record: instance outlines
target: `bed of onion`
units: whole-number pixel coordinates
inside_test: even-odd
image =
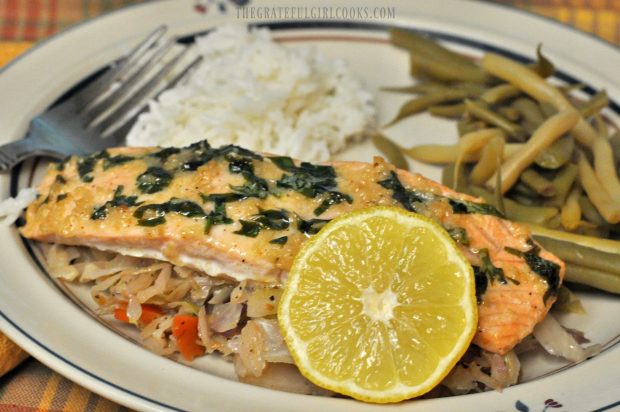
[[[203,355],[217,355],[232,362],[239,381],[290,392],[329,396],[334,394],[312,384],[299,373],[282,338],[276,318],[276,308],[281,292],[281,286],[253,281],[235,282],[227,279],[217,278],[186,268],[155,260],[125,256],[88,248],[52,244],[37,244],[50,275],[58,281],[86,284],[94,301],[98,304],[98,314],[106,318],[133,324],[139,332],[139,342],[154,353],[190,362]],[[429,397],[461,394],[492,389],[500,390],[518,382],[520,371],[519,354],[544,348],[551,353],[574,362],[582,361],[600,350],[599,344],[584,348],[580,345],[588,341],[580,333],[562,328],[550,315],[536,329],[533,336],[504,356],[490,353],[472,346],[462,360],[441,385],[425,396]]]

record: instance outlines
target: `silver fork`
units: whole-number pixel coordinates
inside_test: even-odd
[[[43,155],[59,158],[64,158],[70,155],[84,155],[121,144],[137,117],[146,107],[148,100],[181,81],[202,58],[198,57],[181,66],[181,62],[189,48],[185,46],[163,64],[163,57],[171,53],[172,47],[180,47],[174,39],[162,44],[158,43],[168,28],[161,25],[127,55],[86,86],[76,92],[67,99],[34,118],[30,123],[26,136],[19,140],[0,146],[0,172],[9,170],[21,161],[32,156]]]

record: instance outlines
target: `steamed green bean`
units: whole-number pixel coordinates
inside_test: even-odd
[[[560,91],[548,82],[536,72],[508,58],[492,53],[486,53],[482,60],[482,66],[487,72],[500,78],[516,86],[527,94],[535,98],[540,101],[551,103],[558,111],[576,110],[571,103]],[[590,147],[597,134],[593,128],[580,116],[575,127],[575,137],[583,146]]]
[[[537,60],[535,64],[531,66],[531,69],[540,75],[541,77],[546,78],[554,74],[555,70],[553,63],[542,54],[542,44],[537,45]]]
[[[448,89],[445,85],[439,83],[429,82],[424,82],[408,86],[384,87],[381,89],[382,91],[398,93],[415,94],[423,94],[434,93],[444,91]]]
[[[485,82],[489,79],[485,72],[472,61],[461,55],[451,51],[437,43],[411,31],[394,28],[390,28],[390,38],[392,43],[397,46],[407,49],[410,53],[412,68],[419,69],[425,74],[431,77],[447,81],[453,81],[457,80],[477,82]]]
[[[589,117],[599,112],[604,108],[608,106],[609,100],[605,89],[598,92],[591,98],[581,107],[579,109],[580,114],[585,118]]]
[[[581,195],[578,200],[580,206],[584,217],[590,222],[598,226],[603,226],[607,225],[607,223],[597,210],[588,197]]]
[[[470,181],[475,185],[481,185],[492,176],[499,169],[503,157],[506,144],[502,137],[496,137],[491,140],[482,151],[479,161],[476,163],[469,176]]]
[[[448,82],[458,81],[471,82],[483,82],[487,81],[487,77],[485,73],[476,66],[471,66],[459,64],[452,62],[448,62],[428,57],[421,54],[410,53],[411,74],[418,73],[422,73],[433,79]]]
[[[539,166],[546,169],[558,169],[572,160],[573,155],[575,148],[574,140],[571,135],[567,135],[562,137],[541,152],[536,158],[534,162]]]
[[[457,127],[458,133],[460,137],[468,133],[485,128],[486,124],[482,121],[475,120],[468,118],[463,118],[457,122]]]
[[[449,104],[429,106],[428,111],[429,113],[434,116],[452,118],[460,118],[465,110],[465,105],[462,103],[458,103],[454,104]]]
[[[522,150],[509,158],[501,167],[502,177],[501,191],[504,193],[518,180],[520,173],[524,170],[531,164],[541,151],[548,147],[556,140],[574,127],[579,118],[574,110],[566,110],[546,120],[525,144]],[[491,178],[488,184],[494,187],[494,182]]]
[[[385,155],[388,162],[400,169],[409,170],[408,162],[404,156],[401,148],[391,140],[382,134],[380,133],[374,133],[372,136],[372,141],[374,145],[379,151]]]
[[[393,120],[388,123],[385,127],[389,127],[406,118],[415,114],[422,112],[432,106],[441,103],[465,98],[468,95],[464,92],[459,90],[445,90],[420,96],[405,103],[401,108],[399,112]]]
[[[545,202],[547,206],[556,207],[560,207],[564,203],[569,192],[578,175],[578,170],[577,166],[571,163],[563,167],[558,173],[552,181],[556,191],[555,195]]]
[[[538,125],[542,124],[545,119],[545,117],[538,104],[533,100],[529,98],[525,97],[521,97],[512,102],[512,107],[518,111],[525,120],[530,122],[533,124]]]
[[[485,102],[490,104],[494,104],[499,103],[517,96],[522,92],[518,88],[511,84],[502,84],[488,89],[481,94],[480,99]]]
[[[434,41],[427,38],[412,31],[396,28],[390,28],[389,33],[392,44],[410,51],[428,56],[432,56],[438,59],[456,64],[460,64],[477,68],[473,62],[460,54],[453,52]]]
[[[613,273],[603,271],[589,267],[575,264],[574,263],[567,265],[566,270],[565,281],[587,285],[599,289],[618,294],[620,291],[620,275]]]
[[[520,181],[532,190],[537,194],[546,197],[553,197],[556,193],[556,189],[553,184],[553,182],[547,179],[534,170],[530,168],[523,171],[519,177]]]
[[[497,127],[503,130],[514,139],[518,141],[522,141],[526,138],[521,127],[507,119],[503,116],[490,110],[477,102],[466,99],[465,104],[466,112],[472,116]]]
[[[519,112],[515,109],[511,107],[507,106],[501,106],[496,108],[497,112],[507,119],[508,120],[512,122],[516,122],[520,120],[521,116]]]

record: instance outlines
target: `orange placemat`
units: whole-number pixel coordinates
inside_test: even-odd
[[[12,41],[0,41],[0,67],[3,66],[14,58],[22,53],[29,48],[35,43],[27,41],[14,42]]]
[[[504,4],[527,10],[537,14],[552,18],[575,27],[579,29],[593,34],[607,41],[620,45],[620,0],[495,0],[495,2]]]

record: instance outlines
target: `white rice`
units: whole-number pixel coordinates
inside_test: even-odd
[[[254,150],[286,155],[309,161],[327,160],[335,153],[342,150],[352,140],[374,125],[375,108],[372,95],[364,89],[361,82],[350,70],[344,60],[329,58],[310,48],[286,48],[274,42],[268,29],[249,30],[244,26],[224,26],[205,36],[196,39],[196,50],[205,58],[186,83],[163,93],[158,100],[150,103],[150,110],[141,116],[128,135],[127,142],[129,146],[184,146],[206,138],[213,147],[232,143]]]
[[[20,190],[15,198],[10,198],[0,201],[0,214],[1,224],[8,226],[12,224],[17,220],[21,213],[29,204],[35,200],[37,196],[37,192],[35,188],[24,188]]]

